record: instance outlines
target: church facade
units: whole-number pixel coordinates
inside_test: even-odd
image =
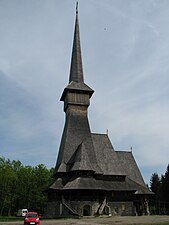
[[[65,124],[60,145],[55,171],[53,175],[54,183],[46,190],[48,194],[48,201],[45,213],[47,217],[69,216],[94,216],[106,214],[107,215],[141,215],[149,213],[148,206],[148,199],[151,193],[145,184],[141,174],[131,151],[115,151],[107,134],[97,134],[91,132],[88,117],[88,108],[90,104],[90,99],[94,92],[84,81],[81,52],[78,13],[76,9],[76,17],[74,35],[72,54],[71,65],[68,85],[65,87],[60,100],[64,102]]]

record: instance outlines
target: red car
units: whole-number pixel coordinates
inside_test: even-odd
[[[24,218],[24,225],[40,225],[40,217],[37,212],[28,212]]]

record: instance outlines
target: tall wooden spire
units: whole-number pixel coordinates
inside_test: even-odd
[[[80,83],[78,82],[84,82],[83,74],[82,61],[81,53],[80,38],[79,27],[78,10],[78,3],[77,1],[76,8],[76,17],[75,26],[74,35],[73,48],[72,52],[71,67],[70,71],[69,84],[72,80],[73,81]]]
[[[70,72],[69,80],[69,84],[65,88],[62,94],[61,99],[64,103],[64,110],[66,114],[66,119],[63,133],[60,146],[56,167],[56,171],[61,172],[68,172],[70,169],[70,165],[73,161],[74,166],[71,167],[71,169],[77,168],[77,164],[79,168],[83,169],[85,164],[85,170],[94,170],[96,162],[96,157],[94,151],[91,135],[89,122],[88,121],[87,110],[90,104],[90,98],[94,91],[88,86],[84,82],[81,53],[80,40],[79,26],[78,17],[78,8],[76,4],[76,14],[74,36],[72,54]],[[81,160],[85,158],[87,160]],[[89,159],[89,155],[91,156]],[[77,159],[78,163],[76,163]]]
[[[92,95],[94,91],[87,85],[84,82],[83,70],[82,61],[81,49],[80,40],[79,24],[78,13],[78,2],[76,5],[76,15],[75,24],[74,35],[72,51],[71,64],[70,68],[69,83],[66,87],[63,92],[60,100],[63,101],[64,101],[64,108],[65,112],[69,104],[80,105],[88,105],[89,107],[89,100]],[[76,97],[70,100],[70,96],[69,97],[67,96],[71,94],[69,93],[74,93]],[[84,100],[84,96],[82,96],[82,93],[88,96],[89,97],[85,98],[85,103]]]

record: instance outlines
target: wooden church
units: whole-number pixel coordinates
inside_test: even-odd
[[[143,215],[149,213],[148,206],[148,199],[151,193],[145,184],[141,174],[132,153],[127,151],[115,151],[107,134],[100,134],[92,133],[90,127],[88,119],[88,108],[90,104],[90,99],[94,92],[84,81],[81,52],[78,13],[78,9],[76,9],[76,17],[74,35],[71,64],[69,79],[69,84],[65,87],[60,100],[64,102],[65,124],[54,174],[53,173],[54,183],[47,189],[48,197],[48,201],[45,213],[46,217],[71,216],[81,216],[114,215]]]

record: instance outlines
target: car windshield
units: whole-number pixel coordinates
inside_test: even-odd
[[[38,214],[34,214],[36,213],[32,214],[34,213],[30,214],[32,213],[28,214],[27,213],[27,217],[32,218],[34,218],[38,217]]]

